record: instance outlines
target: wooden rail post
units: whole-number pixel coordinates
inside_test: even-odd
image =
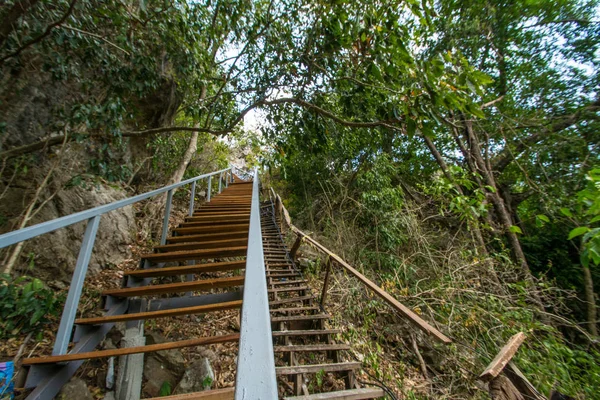
[[[297,238],[292,247],[290,252],[290,256],[294,263],[295,262],[296,262],[297,257],[296,256],[298,250],[301,244],[304,237],[304,235],[299,234],[298,233]]]
[[[283,219],[284,221],[283,212],[283,204],[281,199],[279,195],[277,195],[276,198],[276,215],[279,219],[279,224],[280,232],[283,233]]]
[[[328,290],[331,271],[332,266],[332,262],[331,257],[327,256],[326,267],[326,271],[323,286],[320,302],[321,308],[324,308],[326,299],[327,297]]]

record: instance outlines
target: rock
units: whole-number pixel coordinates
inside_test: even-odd
[[[63,386],[56,399],[65,400],[77,399],[80,400],[94,400],[94,398],[90,392],[86,383],[82,379],[74,377],[68,383]]]
[[[143,386],[142,391],[147,397],[158,397],[160,392],[161,386],[167,381],[171,388],[175,388],[183,375],[185,370],[185,361],[181,352],[175,349],[151,353],[147,354],[144,367],[144,378],[146,382]],[[146,345],[162,343],[166,341],[162,335],[154,332],[148,332],[146,335]]]
[[[34,266],[26,272],[43,280],[56,289],[61,289],[70,282],[79,252],[86,225],[82,222],[37,237],[25,242],[19,260],[20,265]],[[126,198],[128,194],[123,190],[106,184],[90,185],[86,188],[79,186],[64,189],[64,184],[74,172],[56,171],[51,183],[42,193],[41,199],[52,198],[27,225],[32,225],[54,219]],[[87,274],[97,273],[108,266],[119,264],[124,260],[131,257],[130,245],[134,242],[136,233],[135,213],[131,205],[102,216],[96,238]],[[5,216],[11,221],[18,221],[25,199],[30,199],[33,188],[28,188],[32,182],[20,182],[9,190],[0,205],[0,214]],[[36,181],[43,179],[44,168],[45,164],[40,166]],[[12,224],[4,224],[10,228]]]
[[[174,391],[174,394],[180,394],[191,393],[210,389],[214,381],[215,377],[208,358],[203,357],[203,358],[193,361],[186,370],[183,377]]]

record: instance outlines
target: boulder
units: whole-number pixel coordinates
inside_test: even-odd
[[[210,389],[215,379],[215,376],[208,358],[203,357],[192,362],[185,372],[181,380],[175,389],[173,394],[180,394],[191,393]]]
[[[158,397],[162,386],[167,381],[171,388],[175,388],[185,372],[185,361],[180,350],[173,349],[158,352],[148,353],[145,359],[144,372],[144,377],[145,383],[141,391],[148,397]],[[162,343],[166,341],[164,337],[158,333],[149,331],[146,335],[146,345]]]
[[[78,399],[79,400],[95,400],[88,388],[87,384],[81,378],[74,377],[66,384],[62,388],[57,397],[57,399],[64,400]]]
[[[63,228],[27,241],[22,252],[22,257],[32,255],[35,267],[31,272],[48,282],[55,281],[55,286],[60,287],[60,282],[69,284],[75,266],[86,225],[85,223],[79,223],[68,227]],[[109,266],[119,264],[124,260],[131,257],[130,245],[134,242],[136,229],[134,209],[131,205],[108,213],[101,218],[87,274],[94,274]],[[128,196],[124,191],[108,185],[100,185],[86,188],[80,187],[59,190],[54,198],[39,213],[31,224],[50,220],[77,212],[123,199]]]

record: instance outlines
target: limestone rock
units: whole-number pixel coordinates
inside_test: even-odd
[[[161,386],[167,381],[172,388],[175,388],[183,375],[185,370],[185,361],[182,354],[179,350],[174,349],[157,352],[147,354],[144,367],[144,377],[145,383],[142,390],[145,395],[151,397],[158,397],[159,395]],[[148,332],[146,335],[146,345],[162,343],[167,340],[161,335],[154,332]]]
[[[94,400],[94,398],[90,392],[86,383],[82,379],[74,377],[66,384],[62,388],[57,397],[57,399],[64,400],[76,399],[81,400]]]
[[[214,381],[215,377],[208,358],[203,357],[191,363],[184,373],[183,377],[175,389],[174,394],[180,394],[191,393],[210,389]]]

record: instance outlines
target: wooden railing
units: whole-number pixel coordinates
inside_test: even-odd
[[[348,272],[360,280],[359,281],[371,291],[385,301],[391,308],[399,313],[424,332],[443,343],[447,344],[452,343],[452,340],[427,322],[413,311],[393,297],[333,252],[292,224],[289,214],[282,202],[280,196],[271,188],[272,199],[274,202],[276,215],[279,217],[281,231],[283,232],[284,225],[297,236],[290,252],[292,259],[296,260],[296,254],[302,243],[307,243],[327,256],[326,270],[320,302],[323,307],[326,301],[331,273],[331,269],[334,263],[342,267]]]

